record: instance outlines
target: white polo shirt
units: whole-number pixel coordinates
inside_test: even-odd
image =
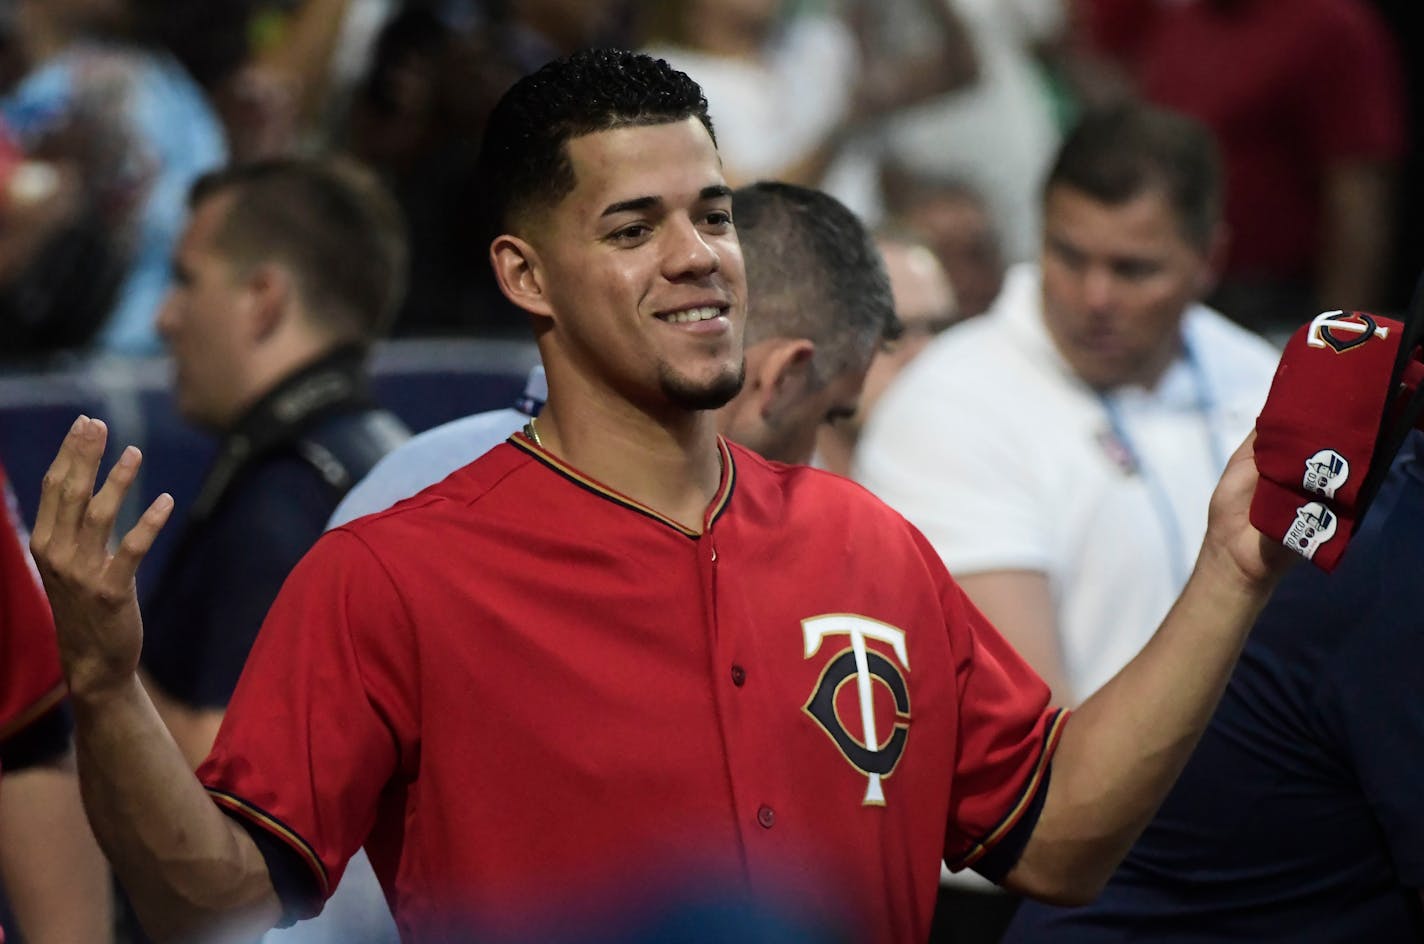
[[[1202,305],[1192,307],[1182,321],[1186,353],[1173,363],[1154,390],[1125,386],[1103,397],[1079,380],[1056,350],[1043,323],[1040,274],[1033,264],[1011,269],[1003,292],[989,313],[945,332],[892,385],[869,422],[856,457],[856,477],[922,529],[955,575],[1018,569],[1043,572],[1050,580],[1065,668],[1075,701],[1094,692],[1142,648],[1179,594],[1204,537],[1208,501],[1226,461],[1254,424],[1279,358],[1275,347]]]

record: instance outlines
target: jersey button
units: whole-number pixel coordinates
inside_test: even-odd
[[[715,546],[711,548],[710,554],[710,558],[711,562],[716,562],[718,558],[717,553]]]
[[[757,815],[757,820],[760,826],[767,829],[771,829],[774,825],[775,821],[775,813],[773,809],[766,805],[762,805],[759,809]]]
[[[735,686],[740,687],[744,685],[746,678],[746,671],[741,665],[733,665],[731,668],[731,680]]]

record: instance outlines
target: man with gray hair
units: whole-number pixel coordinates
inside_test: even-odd
[[[888,275],[873,237],[849,209],[822,192],[786,183],[762,182],[738,189],[734,196],[735,223],[744,248],[749,294],[749,313],[746,331],[746,381],[740,393],[722,409],[718,424],[724,435],[776,461],[801,464],[811,460],[819,427],[853,417],[869,364],[884,337],[894,333],[895,313]]]

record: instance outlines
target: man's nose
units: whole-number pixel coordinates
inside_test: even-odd
[[[159,306],[155,320],[155,327],[160,336],[166,338],[170,337],[176,325],[178,303],[175,290],[170,289],[163,299]]]
[[[665,271],[669,279],[698,278],[714,273],[720,269],[721,261],[716,249],[708,242],[704,235],[691,220],[682,220],[671,227],[664,262]]]
[[[1083,276],[1082,287],[1084,304],[1090,311],[1104,311],[1112,308],[1117,289],[1116,278],[1106,266],[1088,266]]]

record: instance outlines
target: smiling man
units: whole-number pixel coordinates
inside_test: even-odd
[[[885,266],[869,232],[850,210],[824,192],[782,182],[759,182],[733,192],[738,237],[744,254],[750,300],[745,335],[745,381],[736,395],[716,412],[719,433],[775,462],[806,464],[815,452],[818,431],[840,429],[840,422],[857,411],[861,390],[883,338],[898,328]],[[545,375],[540,366],[519,408],[463,417],[418,435],[381,460],[338,506],[330,522],[331,527],[386,508],[443,479],[524,426],[545,400]],[[721,315],[715,306],[668,317],[679,324]]]
[[[1206,130],[1190,119],[1142,105],[1089,114],[1063,144],[1045,186],[1042,261],[1014,269],[989,316],[956,326],[935,341],[888,392],[861,442],[858,478],[923,530],[968,594],[1069,705],[1081,702],[1139,652],[1180,592],[1202,538],[1208,499],[1234,444],[1252,428],[1278,360],[1273,348],[1198,302],[1210,289],[1224,248],[1216,150]]]
[[[51,601],[70,687],[87,809],[143,920],[159,938],[190,940],[216,926],[237,935],[317,912],[354,851],[364,843],[406,941],[555,940],[570,929],[616,931],[679,876],[729,894],[749,891],[792,899],[843,938],[886,943],[926,940],[942,861],[976,868],[1020,891],[1063,902],[1090,899],[1156,807],[1205,723],[1250,623],[1282,570],[1285,554],[1245,522],[1256,475],[1245,443],[1222,480],[1197,572],[1148,651],[1070,719],[1050,706],[1046,687],[972,606],[916,530],[853,483],[814,469],[770,463],[718,436],[714,409],[735,395],[742,376],[745,270],[705,102],[697,85],[662,62],[631,53],[593,50],[553,64],[515,85],[490,118],[483,169],[500,225],[489,251],[502,290],[532,317],[549,384],[548,404],[528,429],[409,502],[327,533],[292,575],[269,614],[214,748],[195,780],[163,733],[133,672],[143,638],[131,576],[171,507],[160,497],[110,556],[105,542],[139,457],[128,450],[93,497],[106,428],[80,417],[49,472],[32,543]]]

